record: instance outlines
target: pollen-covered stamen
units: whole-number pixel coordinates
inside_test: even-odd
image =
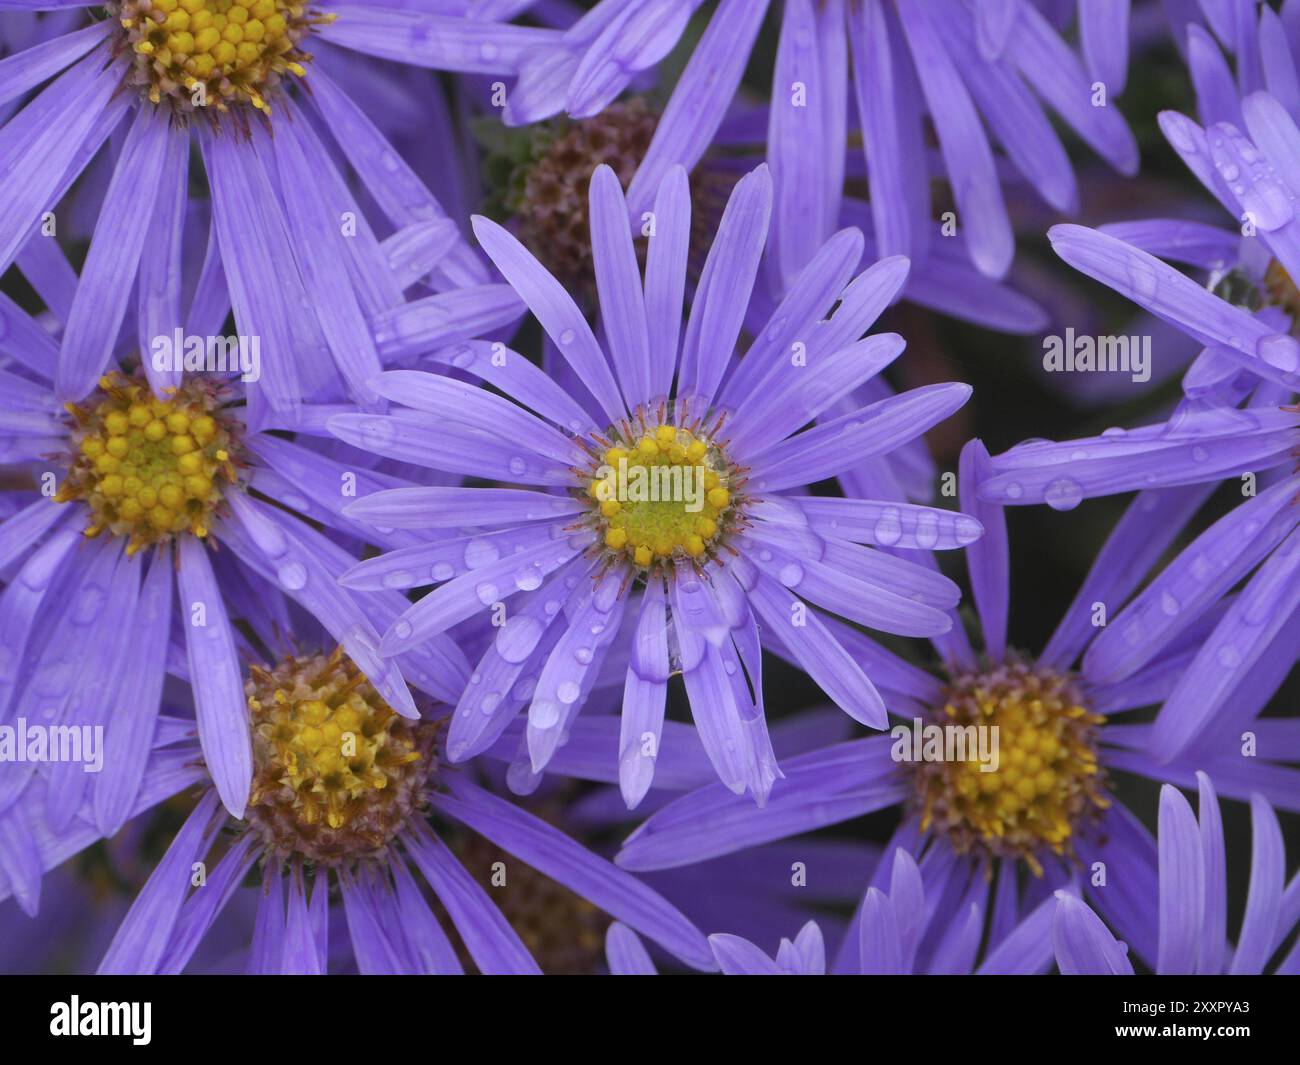
[[[218,388],[202,382],[188,382],[163,400],[153,394],[144,380],[115,372],[101,378],[98,390],[82,403],[66,405],[75,422],[69,471],[55,498],[58,502],[84,500],[93,515],[85,535],[94,537],[105,531],[129,538],[127,550],[131,553],[186,532],[205,537],[210,527],[212,514],[222,499],[223,486],[235,483],[238,424],[222,412]]]
[[[332,654],[298,658],[290,656],[270,670],[254,667],[245,687],[251,719],[254,759],[254,775],[247,815],[270,851],[283,858],[294,854],[331,865],[380,855],[413,812],[424,805],[435,756],[436,725],[399,717],[340,648]]]
[[[333,21],[335,15],[314,13],[310,4],[291,0],[118,0],[105,5],[120,27],[119,46],[132,55],[128,83],[139,87],[154,104],[165,104],[185,116],[209,107],[220,113],[245,104],[269,115],[271,98],[288,76],[304,78],[311,57],[301,46],[317,25]]]
[[[948,687],[945,705],[929,722],[944,726],[997,728],[997,759],[978,759],[967,745],[967,761],[923,760],[915,767],[923,830],[947,833],[957,853],[973,852],[1024,860],[1036,876],[1044,871],[1038,857],[1046,851],[1073,858],[1076,835],[1109,805],[1104,789],[1105,775],[1097,759],[1097,727],[1104,719],[1085,708],[1078,687],[1070,676],[1017,662],[958,678]],[[982,749],[992,751],[991,741]]]
[[[581,491],[591,505],[587,520],[598,534],[599,546],[613,561],[627,563],[641,571],[670,564],[674,559],[688,559],[700,564],[716,553],[725,535],[743,523],[744,473],[730,464],[716,439],[717,425],[710,432],[698,423],[671,420],[663,408],[655,419],[639,412],[635,422],[625,422],[591,444],[592,465],[580,473]]]

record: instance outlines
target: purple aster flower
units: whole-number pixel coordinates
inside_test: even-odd
[[[1155,970],[1161,974],[1261,974],[1277,955],[1300,921],[1300,875],[1286,885],[1284,844],[1277,818],[1269,802],[1257,794],[1251,795],[1252,857],[1245,909],[1235,947],[1227,941],[1228,915],[1224,833],[1217,796],[1209,776],[1198,772],[1199,816],[1178,789],[1168,784],[1161,789],[1159,816],[1159,895],[1149,901],[1149,921],[1158,924],[1159,944]],[[1132,972],[1123,955],[1123,946],[1084,902],[1064,899],[1054,921],[1053,936],[1062,972],[1106,975]],[[1300,973],[1300,945],[1294,945],[1272,970],[1279,975]]]
[[[1200,488],[1143,491],[1116,526],[1056,630],[1036,656],[1016,651],[1006,644],[1010,555],[1002,508],[976,498],[976,486],[988,477],[987,452],[974,440],[962,451],[960,500],[984,526],[985,536],[965,549],[984,647],[978,656],[960,626],[934,639],[943,667],[939,678],[880,648],[872,647],[873,674],[892,713],[910,721],[884,736],[839,743],[783,762],[785,775],[764,809],[754,808],[714,783],[659,808],[628,838],[616,861],[633,870],[670,868],[824,827],[900,804],[906,812],[892,843],[935,863],[942,913],[971,904],[1011,922],[1073,882],[1077,867],[1089,871],[1084,893],[1144,959],[1154,961],[1157,941],[1143,901],[1154,896],[1157,872],[1155,843],[1137,819],[1116,801],[1108,778],[1119,771],[1186,785],[1204,768],[1236,799],[1258,792],[1279,806],[1294,810],[1300,800],[1300,771],[1283,764],[1294,756],[1289,725],[1257,716],[1294,661],[1295,630],[1237,689],[1231,706],[1183,757],[1162,766],[1144,753],[1153,725],[1125,723],[1124,714],[1158,704],[1181,682],[1217,617],[1207,616],[1127,678],[1116,681],[1093,675],[1088,647],[1097,643],[1094,619],[1126,601],[1205,495]],[[924,748],[951,727],[976,744],[981,726],[1000,753],[973,754],[974,747]],[[1016,875],[1022,864],[1036,874],[1022,893]]]
[[[138,289],[148,337],[179,326],[180,259],[197,223],[189,189],[192,143],[198,146],[212,210],[198,212],[207,243],[205,268],[197,286],[200,313],[229,299],[241,335],[260,337],[266,354],[264,378],[248,397],[257,424],[271,410],[285,420],[337,377],[361,400],[376,405],[364,383],[381,368],[383,340],[368,325],[403,304],[403,285],[389,265],[396,248],[381,244],[376,231],[432,230],[447,247],[445,262],[430,265],[437,291],[484,281],[485,266],[459,235],[439,203],[368,118],[313,59],[325,41],[450,70],[509,72],[525,43],[549,37],[546,31],[378,6],[255,0],[230,6],[203,0],[112,0],[105,19],[80,18],[81,28],[42,39],[0,61],[0,106],[31,96],[0,128],[0,272],[15,263],[53,307],[69,269],[52,235],[72,225],[70,205],[92,203],[90,249],[79,286],[66,311],[67,334],[55,384],[61,400],[79,400],[104,371],[133,290]],[[90,4],[2,0],[0,10],[87,9]],[[377,210],[367,217],[349,180],[353,175]],[[84,173],[86,189],[69,191]],[[417,268],[406,286],[425,275]]]
[[[163,294],[144,295],[128,329],[108,328],[104,374],[66,403],[60,402],[59,377],[80,349],[75,309],[102,276],[53,273],[50,309],[36,320],[0,295],[0,463],[5,471],[4,519],[0,526],[0,629],[4,668],[0,677],[0,722],[105,728],[104,769],[92,777],[75,764],[49,767],[48,818],[55,829],[66,826],[89,796],[100,831],[110,835],[128,817],[145,769],[147,747],[167,673],[189,679],[195,690],[199,734],[215,785],[232,814],[242,812],[252,770],[238,675],[236,625],[271,588],[281,589],[315,616],[370,674],[385,697],[401,714],[416,712],[401,671],[441,699],[455,699],[468,673],[464,658],[446,637],[425,644],[404,664],[376,658],[379,636],[401,609],[398,593],[359,606],[335,581],[357,557],[339,544],[358,544],[362,529],[341,513],[353,494],[408,483],[398,476],[371,469],[373,460],[320,435],[325,414],[305,406],[288,420],[300,433],[289,441],[274,416],[256,425],[257,367],[269,371],[270,353],[254,361],[252,340],[227,353],[235,369],[189,370],[156,359],[156,340],[220,335],[231,304],[225,288],[210,274],[211,258],[180,261]],[[402,359],[419,343],[443,343],[517,319],[521,306],[506,286],[492,285],[429,296],[392,309],[376,327],[385,358]],[[319,356],[314,366],[327,413],[351,409],[343,382],[303,334],[299,350]],[[7,761],[0,769],[0,811],[23,789],[35,766]],[[390,537],[365,529],[365,542],[411,543],[403,533]],[[308,521],[331,530],[333,541],[312,528]],[[388,265],[376,284],[396,277]],[[290,632],[287,613],[274,622]]]
[[[339,647],[332,654],[290,652],[239,677],[255,771],[240,821],[223,811],[191,721],[165,713],[156,718],[143,781],[132,811],[136,817],[184,794],[187,817],[171,838],[98,965],[101,973],[176,973],[183,970],[239,894],[256,896],[252,925],[236,933],[245,972],[317,973],[354,967],[362,973],[459,973],[469,961],[483,973],[537,973],[541,961],[569,962],[599,948],[598,933],[584,915],[600,910],[658,944],[681,962],[702,970],[715,967],[703,936],[681,912],[649,888],[538,817],[496,796],[464,771],[451,772],[441,758],[445,708],[423,699],[417,716],[402,716]],[[31,902],[41,874],[102,838],[88,801],[63,828],[51,827],[39,796],[48,785],[35,777],[31,793],[5,811],[5,841],[13,848],[0,865],[0,899],[12,894]],[[347,927],[343,945],[334,951],[329,929],[341,919]],[[240,892],[250,875],[261,888]]]
[[[952,190],[957,229],[970,260],[984,275],[1000,277],[1012,262],[1013,238],[1005,207],[993,142],[1046,201],[1061,211],[1075,208],[1077,192],[1070,161],[1043,108],[1044,102],[1112,165],[1128,174],[1137,168],[1136,143],[1108,96],[1120,88],[1098,82],[1032,3],[1018,1],[968,5],[957,0],[866,0],[851,3],[790,0],[783,4],[767,138],[776,207],[773,224],[777,271],[789,283],[838,225],[853,94],[863,142],[879,255],[907,254],[921,265],[943,229],[931,220],[930,175],[946,177]],[[532,122],[564,110],[577,118],[597,114],[673,47],[699,6],[698,0],[602,0],[558,40],[526,55],[505,111],[507,122]],[[723,0],[711,17],[672,95],[628,194],[633,212],[647,211],[668,168],[699,163],[727,114],[769,4],[752,0]],[[1125,43],[1120,5],[1089,5],[1086,35],[1089,63],[1112,77],[1124,67]],[[937,159],[925,148],[924,123],[928,116],[938,139]]]
[[[348,516],[383,528],[457,530],[457,535],[362,562],[343,581],[356,589],[438,587],[412,606],[384,634],[383,653],[401,653],[469,618],[492,618],[497,637],[479,662],[451,720],[447,753],[456,762],[491,746],[521,709],[528,709],[527,741],[534,771],[543,768],[563,743],[613,646],[628,647],[619,760],[624,797],[635,806],[652,780],[670,675],[682,672],[700,736],[725,787],[763,801],[778,773],[765,721],[760,657],[763,647],[783,649],[853,718],[878,729],[886,724],[884,704],[855,649],[859,637],[840,618],[907,636],[947,631],[958,588],[936,571],[875,547],[953,549],[979,536],[979,523],[945,510],[864,500],[805,496],[806,488],[908,443],[961,406],[971,391],[963,384],[935,385],[883,398],[808,425],[894,360],[905,346],[898,335],[862,336],[904,283],[906,259],[886,259],[857,275],[863,238],[849,229],[828,241],[740,360],[735,349],[767,234],[773,186],[764,167],[736,185],[681,332],[690,213],[687,175],[674,167],[658,189],[643,284],[623,192],[607,166],[591,181],[592,228],[603,345],[565,289],[505,229],[479,216],[473,226],[485,251],[535,315],[568,368],[565,389],[502,344],[474,343],[446,353],[450,367],[499,388],[503,396],[450,377],[409,371],[379,376],[372,387],[407,409],[332,417],[328,427],[345,441],[387,457],[514,487],[432,487],[370,494],[347,507]]]

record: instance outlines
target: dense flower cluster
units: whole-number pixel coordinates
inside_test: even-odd
[[[1294,845],[1300,802],[1300,479],[1300,4],[1155,0],[512,0],[0,0],[0,929],[0,967],[20,972],[961,974],[1300,973],[1300,887]],[[1250,819],[1250,847],[1224,830],[1224,815]]]

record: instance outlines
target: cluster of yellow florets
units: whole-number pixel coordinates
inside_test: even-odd
[[[76,423],[69,473],[55,498],[61,502],[82,500],[90,507],[92,518],[85,535],[95,536],[104,531],[129,538],[128,553],[186,532],[206,537],[213,511],[222,499],[222,483],[235,483],[236,472],[232,457],[234,442],[231,427],[221,415],[216,392],[200,384],[189,383],[164,400],[152,394],[146,382],[115,373],[101,378],[98,391],[84,403],[67,405]]]
[[[124,44],[134,54],[130,82],[139,85],[156,105],[165,101],[184,114],[209,106],[222,113],[233,104],[245,103],[267,114],[270,110],[269,97],[287,74],[304,78],[310,56],[299,47],[315,26],[332,20],[334,16],[313,14],[306,3],[283,0],[125,0],[108,6],[121,25]]]
[[[736,506],[733,493],[734,472],[730,470],[720,449],[690,428],[661,424],[632,432],[603,448],[585,487],[604,549],[642,570],[680,557],[703,560],[728,524]]]
[[[248,815],[272,851],[329,863],[371,855],[381,850],[423,801],[432,761],[433,726],[405,720],[394,712],[350,659],[337,649],[332,655],[286,659],[270,670],[254,667],[245,688],[252,723],[255,770]]]
[[[922,807],[922,828],[947,832],[959,854],[978,849],[990,855],[1023,859],[1038,876],[1043,869],[1035,854],[1045,849],[1062,856],[1073,855],[1073,840],[1079,828],[1109,805],[1096,752],[1096,728],[1104,719],[1083,707],[1078,690],[1070,677],[1016,663],[961,678],[948,689],[946,704],[933,722],[940,725],[981,726],[998,729],[998,768],[986,773],[980,760],[919,762],[917,786]]]

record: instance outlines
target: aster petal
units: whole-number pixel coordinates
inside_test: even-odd
[[[988,952],[977,970],[977,974],[1020,975],[1039,975],[1047,970],[1052,958],[1051,928],[1057,904],[1055,897],[1050,896],[1034,909],[999,942],[997,946]]]
[[[1264,322],[1222,300],[1165,263],[1110,236],[1079,226],[1058,224],[1048,231],[1055,251],[1073,267],[1102,282],[1204,344],[1219,347],[1232,354],[1242,366],[1267,379],[1289,386],[1300,380],[1295,371],[1300,368],[1300,345],[1270,329]]]
[[[806,345],[818,331],[818,324],[836,304],[862,258],[864,241],[860,231],[846,227],[829,238],[802,269],[743,358],[734,368],[721,393],[720,405],[735,410],[742,420],[748,415],[748,402],[761,387],[788,364],[794,342],[801,339]],[[854,283],[855,298],[865,294],[865,290],[879,281],[878,297],[886,303],[893,298],[907,273],[907,260],[897,257],[884,264],[875,264],[863,273],[871,279]],[[900,273],[897,287],[890,292],[890,274]],[[730,426],[735,433],[737,423],[734,418]]]
[[[232,629],[203,542],[187,535],[179,540],[178,588],[183,616],[187,619],[186,634],[187,661],[194,692],[195,709],[204,759],[225,808],[236,818],[243,817],[252,778],[252,758],[246,704]]]
[[[721,0],[675,87],[646,152],[628,190],[629,207],[635,217],[649,207],[662,179],[676,165],[692,170],[711,143],[734,98],[768,6],[768,0]]]
[[[1168,784],[1161,788],[1159,815],[1159,956],[1156,970],[1162,974],[1195,972],[1204,908],[1204,858],[1197,821],[1187,801],[1178,790]]]
[[[667,693],[667,682],[671,673],[669,653],[667,603],[662,579],[647,581],[635,632],[625,681],[618,751],[619,779],[620,790],[628,808],[633,809],[640,803],[651,786],[660,752]]]
[[[1150,752],[1165,762],[1185,749],[1209,721],[1244,676],[1248,674],[1273,639],[1300,607],[1300,530],[1293,531],[1262,565],[1213,631],[1157,716],[1150,744]]]
[[[992,277],[1004,276],[1014,252],[1014,240],[996,173],[993,156],[973,102],[925,6],[904,0],[896,6],[937,136],[971,259],[981,272]]]
[[[1108,94],[1118,96],[1123,92],[1127,77],[1130,0],[1079,0],[1079,31],[1084,56],[1091,77],[1105,84]]]
[[[644,0],[639,4],[625,5],[620,15],[605,26],[581,58],[568,88],[565,106],[571,116],[584,119],[598,114],[625,89],[634,74],[660,61],[675,45],[685,29],[696,6],[691,0]]]
[[[485,974],[541,974],[540,969],[522,942],[483,889],[465,870],[442,841],[420,824],[405,833],[404,839],[412,858],[446,910],[480,971]]]
[[[1226,918],[1227,896],[1224,837],[1219,802],[1209,775],[1198,771],[1198,819],[1202,852],[1204,856],[1204,876],[1205,890],[1202,928],[1195,971],[1204,974],[1219,974],[1223,972],[1226,953]]]
[[[514,73],[532,49],[556,42],[557,31],[371,4],[334,3],[328,8],[336,20],[318,27],[320,35],[333,43],[371,55],[436,70],[487,74]]]
[[[929,238],[929,183],[924,148],[919,88],[894,27],[886,24],[886,10],[881,0],[864,0],[847,11],[856,103],[862,132],[876,242],[880,256],[906,255],[921,258]]]
[[[231,847],[207,876],[203,890],[193,892],[182,907],[166,951],[158,967],[159,975],[176,975],[183,970],[210,929],[259,857],[252,834],[243,834]]]
[[[1117,109],[1108,102],[1106,106],[1093,106],[1090,82],[1079,60],[1033,5],[1021,3],[1006,54],[1016,63],[1025,79],[1079,136],[1121,174],[1131,175],[1137,171],[1138,150],[1135,138]]]
[[[702,934],[675,908],[654,891],[615,866],[594,855],[555,828],[515,806],[463,780],[453,784],[454,795],[437,794],[431,800],[435,808],[481,834],[533,868],[585,898],[695,968],[706,970],[713,969],[713,961]]]
[[[1133,970],[1125,946],[1114,938],[1101,920],[1081,899],[1067,891],[1059,890],[1055,894],[1057,904],[1052,923],[1052,942],[1057,965],[1062,975],[1133,975]]]
[[[167,116],[157,109],[138,108],[105,196],[64,335],[55,389],[63,400],[77,400],[89,390],[107,365],[125,311],[149,226],[140,224],[140,214],[151,215],[163,175],[170,138],[184,134],[171,132]]]
[[[1281,830],[1274,812],[1266,800],[1257,794],[1251,796],[1252,834],[1252,853],[1250,882],[1244,918],[1236,949],[1229,967],[1230,974],[1260,974],[1272,954],[1280,945],[1288,930],[1277,928],[1285,875],[1285,860]]]
[[[731,363],[767,237],[772,203],[772,181],[767,165],[762,165],[741,179],[732,191],[695,292],[683,342],[678,375],[678,392],[706,403],[714,397],[727,366]]]
[[[717,963],[724,975],[746,976],[787,975],[760,948],[742,937],[730,934],[715,934],[708,937],[709,946]]]
[[[623,191],[612,168],[603,163],[593,173],[590,185],[589,202],[592,254],[601,310],[601,321],[607,336],[615,373],[628,409],[633,410],[651,400],[649,334],[640,274]]]
[[[75,32],[59,35],[12,54],[0,61],[0,105],[16,99],[60,72],[82,57],[108,34],[111,24],[105,20]]]
[[[120,74],[111,67],[104,69],[102,55],[93,53],[59,77],[0,130],[0,157],[7,161],[0,173],[0,201],[7,207],[0,222],[0,270],[7,269],[41,217],[54,204],[69,169],[76,163],[85,143],[105,130],[96,128],[103,116],[120,119],[122,112],[108,107],[110,96],[120,88]]]
[[[885,453],[922,434],[961,407],[971,395],[971,386],[960,383],[946,383],[921,387],[880,401],[807,430],[751,458],[750,489],[756,494],[812,484],[859,464],[866,458]]]
[[[129,817],[146,770],[150,746],[160,709],[166,654],[171,632],[173,585],[170,559],[161,552],[152,561],[131,620],[131,641],[126,645],[121,684],[112,699],[111,723],[104,733],[104,772],[96,779],[93,798],[95,822],[104,838],[113,837]]]
[[[622,923],[615,920],[606,931],[605,950],[608,967],[611,975],[656,975],[657,970],[647,951],[634,931]]]
[[[120,925],[97,970],[99,974],[153,974],[163,960],[183,905],[190,882],[192,862],[205,852],[217,813],[218,796],[210,790],[198,803],[174,838]]]

